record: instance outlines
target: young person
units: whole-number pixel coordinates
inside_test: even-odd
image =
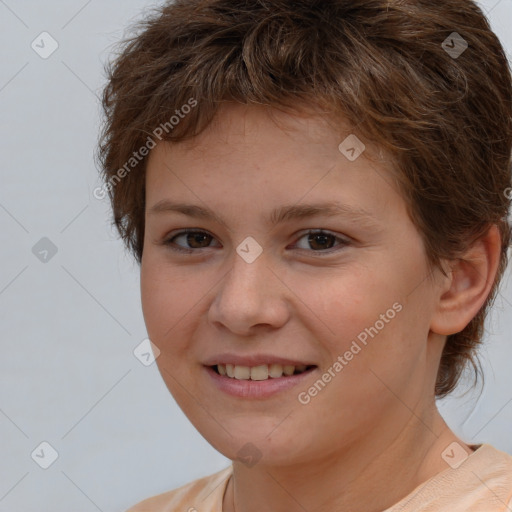
[[[141,23],[141,31],[123,43],[122,50],[110,66],[103,98],[106,120],[99,147],[104,183],[101,193],[110,195],[117,230],[140,264],[143,314],[162,377],[176,401],[199,432],[233,463],[227,469],[136,504],[129,512],[383,511],[512,512],[512,457],[488,444],[471,445],[452,432],[437,410],[435,399],[451,393],[467,363],[475,365],[475,351],[482,339],[484,322],[506,266],[510,232],[508,222],[512,137],[512,79],[504,51],[480,9],[471,0],[380,0],[284,1],[179,0],[163,5]]]

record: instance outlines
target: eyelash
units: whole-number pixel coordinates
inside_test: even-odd
[[[304,249],[300,249],[301,251],[305,251],[313,253],[316,255],[326,255],[340,250],[351,244],[347,239],[343,238],[321,229],[317,230],[310,230],[303,234],[297,239],[299,240],[308,235],[325,235],[333,237],[336,241],[340,242],[337,247],[317,251]],[[214,238],[211,234],[204,230],[192,229],[185,229],[174,234],[169,238],[163,241],[162,244],[166,246],[173,251],[190,254],[191,253],[199,251],[202,249],[208,249],[208,247],[193,249],[187,249],[174,244],[173,240],[180,236],[191,234],[205,234]]]

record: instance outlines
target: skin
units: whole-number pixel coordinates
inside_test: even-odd
[[[497,270],[500,236],[495,226],[467,252],[466,261],[447,262],[448,276],[428,270],[422,238],[407,214],[405,202],[392,184],[391,162],[369,143],[361,156],[352,163],[337,148],[351,131],[338,121],[337,128],[324,117],[286,114],[258,107],[226,103],[210,126],[193,140],[172,144],[161,142],[149,154],[146,181],[146,226],[141,270],[141,292],[144,317],[149,337],[161,351],[157,364],[167,387],[191,422],[214,447],[233,461],[234,473],[224,496],[223,512],[354,510],[378,512],[393,505],[424,481],[449,467],[440,454],[455,440],[470,454],[472,450],[447,427],[434,404],[434,383],[446,335],[461,331],[484,303]],[[251,400],[228,396],[214,387],[202,364],[206,358],[222,352],[241,354],[268,353],[313,362],[318,366],[303,385],[265,399]],[[349,347],[358,334],[373,325],[396,302],[404,308],[305,406],[297,400],[298,391],[306,391]],[[368,224],[343,216],[320,216],[286,221],[274,228],[264,222],[272,209],[283,205],[317,203],[335,201],[366,210],[373,218]],[[163,198],[211,208],[223,221],[193,218],[176,212],[150,213],[149,209]],[[174,244],[196,252],[178,253],[162,243],[184,228],[203,230],[212,237],[194,244],[184,236],[174,239]],[[236,247],[249,235],[261,245],[263,253],[250,265],[236,253]],[[262,458],[252,467],[236,460],[238,451],[248,442],[254,443]],[[348,242],[331,237],[308,242],[307,230],[320,228]]]

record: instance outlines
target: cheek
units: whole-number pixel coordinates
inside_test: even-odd
[[[395,318],[396,314],[392,304],[400,302],[401,294],[398,283],[373,267],[372,270],[353,267],[349,271],[345,270],[331,272],[322,278],[313,275],[308,279],[301,279],[294,290],[311,312],[303,316],[311,322],[310,327],[316,331],[319,340],[325,340],[325,345],[329,346],[331,352],[340,353],[355,338],[377,322],[383,332],[379,315],[388,313],[387,317]]]
[[[391,375],[397,367],[403,367],[407,374],[407,368],[415,366],[425,347],[429,315],[428,299],[421,286],[411,294],[411,284],[420,272],[415,266],[396,258],[388,257],[369,265],[353,265],[349,270],[334,270],[320,279],[318,275],[300,279],[294,290],[304,303],[302,319],[322,347],[326,358],[323,363],[330,367],[341,355],[347,361],[347,365],[369,373],[371,369],[381,369]],[[352,372],[347,373],[355,377],[357,373]]]
[[[162,350],[166,350],[170,347],[176,347],[177,338],[176,334],[182,326],[182,320],[194,307],[200,299],[200,290],[195,289],[194,279],[187,279],[177,268],[170,271],[168,266],[153,262],[148,258],[142,262],[140,283],[141,287],[141,300],[143,315],[149,338]]]
[[[160,352],[156,362],[163,379],[171,393],[183,409],[188,410],[190,406],[189,402],[190,396],[182,391],[186,389],[193,389],[194,385],[188,370],[192,361],[187,361],[192,355],[190,348],[191,341],[189,322],[193,308],[198,306],[201,295],[201,289],[194,289],[194,279],[185,277],[178,267],[171,270],[168,265],[162,264],[147,257],[141,264],[141,301],[144,320],[149,339],[159,348]]]

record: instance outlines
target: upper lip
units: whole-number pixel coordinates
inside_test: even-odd
[[[226,353],[208,358],[202,363],[207,366],[214,366],[220,364],[231,364],[239,366],[244,366],[253,367],[267,364],[268,365],[275,364],[297,366],[303,365],[312,366],[315,364],[305,361],[301,361],[273,355],[257,354],[244,356]]]

